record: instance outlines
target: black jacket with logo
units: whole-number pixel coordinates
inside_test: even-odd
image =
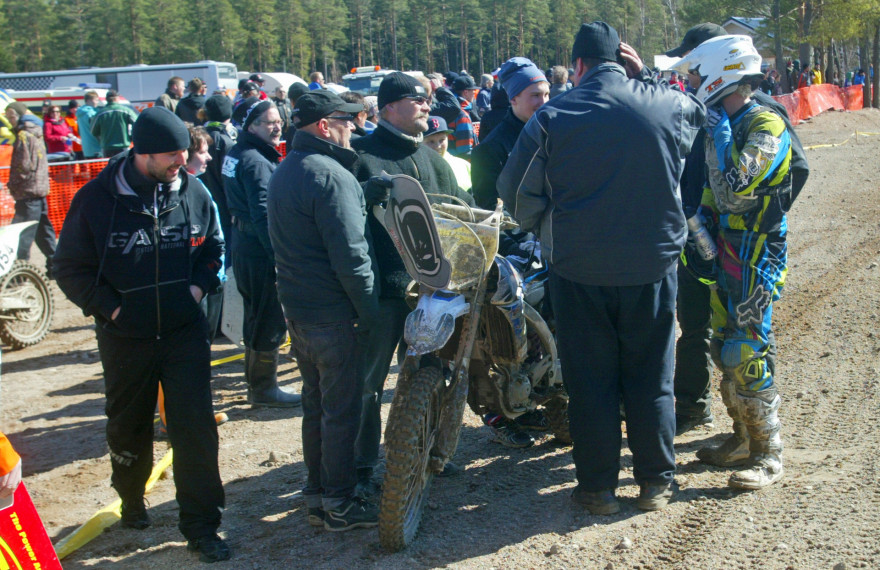
[[[158,338],[198,319],[201,312],[190,291],[190,285],[197,285],[205,295],[216,291],[220,284],[218,273],[224,248],[214,207],[209,195],[196,186],[200,183],[183,170],[175,184],[154,185],[152,196],[122,173],[134,168],[132,156],[111,163],[95,178],[76,193],[65,220],[54,258],[54,271],[59,287],[86,315],[95,317],[97,326],[117,336],[136,338]],[[121,310],[115,321],[110,317],[118,306]]]

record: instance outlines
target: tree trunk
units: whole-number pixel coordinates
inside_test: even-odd
[[[788,93],[792,91],[792,86],[790,85],[788,73],[786,73],[786,66],[783,52],[781,23],[780,12],[780,0],[773,0],[771,11],[771,18],[773,23],[774,37],[774,48],[776,69],[779,73],[779,77],[782,93]]]

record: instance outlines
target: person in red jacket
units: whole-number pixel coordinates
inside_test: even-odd
[[[7,498],[13,494],[21,482],[21,461],[20,457],[15,451],[4,434],[0,431],[0,499]]]
[[[70,158],[72,151],[72,142],[76,138],[61,113],[60,107],[54,105],[49,108],[44,120],[43,128],[44,130],[44,138],[46,145],[49,161],[58,160],[66,160]]]

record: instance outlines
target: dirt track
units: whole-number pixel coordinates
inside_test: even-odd
[[[523,567],[652,568],[880,568],[880,333],[876,328],[880,306],[880,211],[878,204],[880,136],[849,137],[858,130],[880,135],[880,111],[867,110],[851,113],[828,112],[797,128],[805,146],[848,142],[844,145],[807,150],[813,172],[789,219],[790,275],[775,316],[779,349],[778,368],[787,475],[781,483],[757,493],[731,492],[726,485],[729,471],[697,463],[693,453],[703,445],[717,443],[731,427],[718,396],[715,403],[716,429],[694,432],[677,439],[679,494],[666,510],[647,514],[637,510],[629,450],[624,448],[619,495],[624,505],[620,515],[593,517],[569,501],[574,475],[569,450],[544,437],[533,449],[511,450],[492,444],[478,419],[468,411],[456,460],[464,471],[449,479],[435,480],[419,537],[409,550],[391,556],[380,549],[376,530],[334,534],[308,527],[300,490],[305,476],[300,440],[301,411],[251,410],[245,403],[241,361],[215,367],[215,408],[227,412],[232,420],[220,428],[220,461],[228,502],[221,530],[234,549],[234,559],[222,566],[241,568],[324,567],[416,568],[446,566],[489,568]],[[101,369],[92,324],[55,289],[57,312],[53,331],[38,347],[3,353],[1,426],[23,456],[26,481],[53,541],[59,540],[116,497],[109,485],[110,465],[105,442]],[[64,561],[65,568],[123,565],[127,568],[177,568],[200,565],[177,533],[173,483],[165,478],[148,494],[154,526],[142,532],[113,527]],[[231,343],[214,345],[214,359],[237,353]],[[288,363],[284,383],[299,387],[294,367]],[[167,442],[156,443],[157,460],[167,449]],[[616,548],[626,536],[632,547]]]

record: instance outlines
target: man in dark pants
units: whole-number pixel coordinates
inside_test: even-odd
[[[681,335],[676,345],[676,361],[674,383],[676,406],[676,435],[681,435],[701,425],[711,427],[714,421],[711,409],[711,392],[710,323],[712,311],[710,304],[711,290],[680,262],[678,273],[679,278],[677,314]],[[702,198],[706,180],[704,143],[705,131],[701,129],[688,155],[681,183],[682,202],[686,217],[696,214]],[[783,119],[791,138],[792,201],[798,194],[809,176],[809,168],[803,146],[789,120],[785,107],[770,96],[756,90],[752,96],[759,104],[770,108]],[[728,34],[725,29],[714,23],[702,23],[688,30],[679,46],[665,53],[670,57],[684,57],[706,40]],[[775,336],[770,331],[770,351],[767,358],[768,367],[775,370]],[[694,93],[699,85],[689,85],[689,90]]]
[[[292,115],[297,129],[290,154],[271,178],[269,189],[269,232],[278,268],[278,290],[288,321],[294,350],[303,379],[303,453],[309,476],[303,494],[308,505],[309,523],[333,531],[378,525],[378,508],[355,495],[356,479],[354,445],[358,430],[363,392],[363,354],[360,337],[378,315],[366,229],[366,207],[361,187],[349,170],[357,162],[357,154],[349,146],[354,117],[364,105],[347,103],[334,93],[320,88],[300,97]]]
[[[185,124],[166,108],[145,109],[133,127],[134,150],[111,163],[76,194],[67,215],[55,257],[56,279],[61,290],[87,314],[95,317],[98,346],[105,376],[107,435],[113,471],[112,482],[122,501],[122,524],[131,528],[144,529],[150,525],[143,498],[145,484],[152,468],[153,417],[160,383],[164,392],[169,437],[174,451],[174,477],[180,509],[179,529],[189,541],[188,549],[200,552],[202,562],[226,560],[231,552],[217,533],[225,500],[218,467],[218,436],[211,403],[208,325],[199,304],[220,285],[217,273],[223,253],[218,221],[209,195],[196,185],[200,183],[184,170],[190,138]]]
[[[275,147],[279,144],[282,122],[273,102],[252,97],[241,102],[235,110],[235,120],[243,127],[235,145],[225,156],[222,171],[228,208],[232,218],[233,269],[237,287],[242,297],[244,308],[245,377],[248,384],[248,402],[255,406],[292,407],[300,404],[301,397],[277,386],[277,373],[279,349],[287,334],[284,316],[276,289],[276,273],[273,250],[268,231],[266,199],[269,181],[280,159],[280,154]]]
[[[406,174],[418,180],[426,193],[453,195],[473,205],[473,197],[459,189],[452,169],[439,154],[421,144],[430,110],[425,89],[414,77],[396,71],[385,77],[380,85],[378,96],[380,115],[379,124],[372,134],[355,140],[352,145],[359,155],[356,177],[363,183],[368,210],[373,204],[384,200],[388,190],[370,180],[385,171],[390,174]],[[356,452],[360,490],[367,496],[379,491],[371,478],[377,462],[381,433],[380,409],[384,383],[394,354],[402,337],[405,319],[410,310],[404,298],[406,287],[411,280],[397,251],[384,228],[371,214],[368,218],[377,262],[374,271],[380,292],[379,311],[382,316],[370,332],[361,426],[356,445]]]
[[[565,385],[570,397],[569,412],[578,484],[572,498],[594,514],[610,514],[620,511],[614,492],[618,484],[621,434],[619,412],[621,397],[627,414],[628,442],[633,454],[634,478],[641,487],[637,506],[645,511],[663,508],[671,496],[675,468],[672,382],[676,264],[686,238],[686,226],[677,191],[685,154],[705,116],[705,109],[693,96],[653,83],[633,48],[620,42],[617,32],[602,21],[582,25],[572,51],[575,87],[540,107],[524,127],[497,183],[499,195],[525,231],[539,230],[543,250],[550,261],[550,295],[556,311],[558,341]]]

